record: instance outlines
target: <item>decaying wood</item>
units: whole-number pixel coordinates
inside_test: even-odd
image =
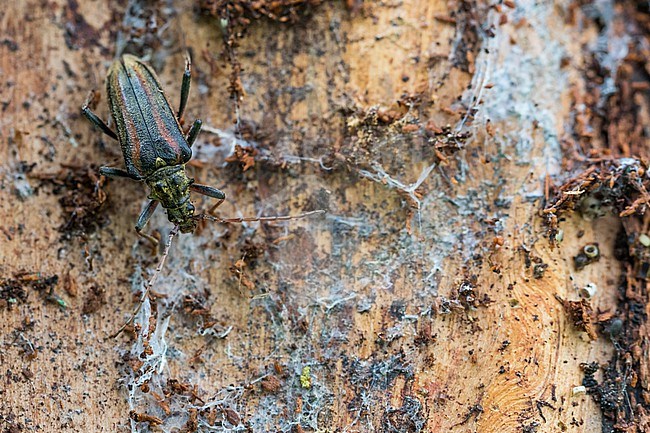
[[[422,432],[647,431],[650,402],[648,370],[648,144],[648,11],[630,1],[492,2],[422,0],[375,2],[172,0],[163,3],[56,0],[48,2],[10,1],[0,17],[1,114],[0,121],[0,290],[1,344],[0,428],[4,431],[339,431]],[[132,230],[146,195],[142,184],[101,178],[97,166],[122,164],[118,145],[91,128],[78,110],[93,89],[99,115],[108,118],[103,81],[109,63],[123,51],[146,57],[159,73],[172,106],[177,104],[186,50],[192,55],[194,73],[186,124],[201,116],[205,125],[188,168],[200,182],[223,188],[229,199],[220,209],[222,217],[286,214],[327,208],[326,217],[287,222],[219,225],[206,220],[195,235],[178,235],[149,296],[134,320],[117,339],[110,338],[129,317],[161,258]],[[149,226],[164,240],[172,229],[163,215],[155,215]],[[598,256],[585,255],[585,246],[597,246]],[[197,199],[200,209],[211,203]]]

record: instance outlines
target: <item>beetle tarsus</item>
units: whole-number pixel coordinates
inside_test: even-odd
[[[155,255],[156,248],[158,247],[159,243],[158,239],[149,234],[145,233],[140,230],[136,229],[136,233],[140,236],[146,239],[151,243],[152,251],[152,255]]]
[[[87,105],[84,105],[81,110],[83,115],[92,123],[98,127],[107,135],[116,140],[118,140],[117,136],[97,115],[93,113]]]
[[[209,214],[215,216],[216,214],[216,209],[224,202],[225,198],[223,199],[219,199],[218,202],[213,205],[208,211]]]

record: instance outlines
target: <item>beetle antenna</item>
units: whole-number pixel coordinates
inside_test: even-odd
[[[133,321],[142,308],[144,302],[147,298],[158,276],[161,272],[170,250],[173,238],[175,237],[179,230],[179,226],[177,224],[170,232],[164,250],[163,254],[154,273],[147,283],[144,291],[136,307],[128,321],[123,324],[117,332],[109,336],[109,338],[115,338],[121,334]]]
[[[327,211],[321,209],[296,215],[269,216],[257,217],[224,218],[205,214],[196,215],[195,218],[205,220],[207,220],[219,223],[232,223],[255,222],[287,221],[288,220],[300,219],[317,215],[323,214]]]

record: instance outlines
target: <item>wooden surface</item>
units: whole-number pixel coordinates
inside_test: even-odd
[[[549,4],[524,0],[491,7],[474,3],[415,0],[400,2],[336,2],[298,7],[285,24],[268,17],[252,18],[228,59],[218,18],[188,0],[152,6],[144,2],[9,1],[0,18],[0,65],[2,114],[0,118],[0,275],[2,279],[0,425],[3,431],[210,431],[511,432],[612,431],[592,396],[572,391],[583,383],[582,363],[611,361],[618,348],[599,326],[595,341],[572,322],[561,300],[578,301],[578,289],[595,282],[598,291],[589,302],[595,315],[622,310],[619,288],[624,267],[613,254],[622,219],[613,214],[589,222],[576,212],[562,214],[563,241],[553,249],[539,213],[553,194],[545,186],[560,184],[584,168],[585,146],[606,147],[606,133],[588,112],[596,40],[622,43],[631,27],[621,4],[599,21],[590,12],[568,1]],[[118,46],[150,58],[173,105],[177,105],[185,50],[191,50],[195,70],[186,121],[202,118],[206,127],[197,142],[189,172],[202,182],[224,189],[229,199],[220,209],[222,216],[274,215],[328,208],[326,217],[280,223],[235,225],[205,224],[197,234],[177,236],[153,290],[157,295],[135,320],[143,329],[108,338],[126,320],[160,259],[132,230],[146,196],[144,185],[124,180],[102,181],[95,176],[98,165],[121,166],[119,146],[89,125],[78,112],[89,91],[99,90],[98,115],[108,117],[103,79]],[[596,242],[601,259],[577,272],[572,261],[584,245]],[[628,431],[645,431],[645,402],[636,400]],[[172,227],[160,210],[148,225],[165,240]],[[230,87],[234,63],[241,65],[238,110]],[[252,159],[232,157],[235,144],[243,146]],[[588,141],[576,125],[594,125]],[[641,148],[614,156],[644,156]],[[647,395],[647,382],[640,381],[637,395]],[[133,386],[144,375],[151,374],[146,386]],[[638,370],[648,363],[636,358],[632,365]],[[50,276],[59,276],[57,284],[43,283]],[[636,348],[647,351],[643,334]],[[634,140],[648,146],[642,131]],[[210,204],[197,198],[199,209]]]

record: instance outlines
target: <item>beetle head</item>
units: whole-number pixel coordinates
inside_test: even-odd
[[[197,223],[194,217],[194,213],[195,209],[192,203],[188,200],[180,207],[172,209],[167,209],[167,215],[170,222],[178,225],[182,233],[188,233],[192,232],[196,229]]]

